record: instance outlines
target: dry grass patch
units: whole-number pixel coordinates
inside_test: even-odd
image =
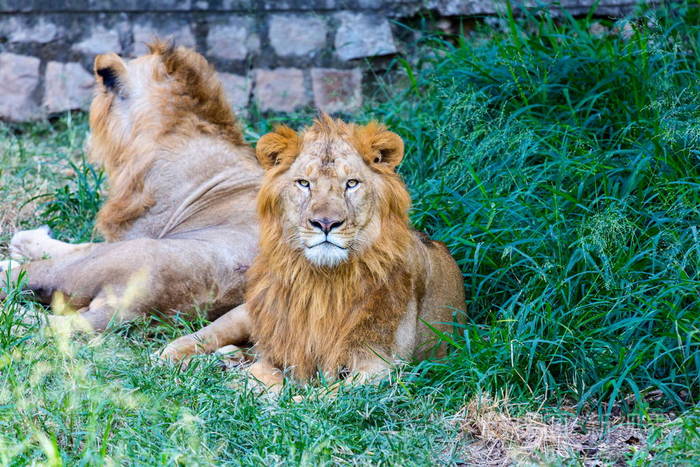
[[[585,418],[575,415],[575,408],[563,408],[560,417],[546,417],[543,413],[530,411],[516,415],[517,407],[506,398],[499,399],[483,396],[473,399],[459,411],[455,419],[459,426],[465,443],[463,454],[465,461],[470,465],[500,466],[505,465],[558,462],[562,459],[581,462],[586,465],[624,464],[631,454],[646,445],[647,430],[633,423],[626,423],[621,419],[613,420],[607,428],[596,421],[592,415]]]

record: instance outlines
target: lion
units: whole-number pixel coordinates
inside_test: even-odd
[[[423,359],[444,354],[444,345],[436,345],[438,333],[449,333],[457,316],[466,310],[462,274],[445,245],[409,228],[410,197],[396,169],[404,154],[402,138],[375,122],[360,127],[323,115],[299,134],[283,125],[257,142],[256,154],[266,173],[256,202],[261,230],[260,251],[248,272],[246,302],[199,331],[173,341],[160,353],[162,359],[187,361],[194,354],[211,352],[220,347],[252,342],[256,360],[249,369],[251,374],[266,386],[279,389],[285,374],[306,383],[320,374],[330,381],[350,377],[362,382],[385,376],[395,360]]]
[[[25,272],[28,279],[26,285],[41,302],[62,304],[79,313],[91,330],[104,330],[110,322],[124,322],[140,316],[206,313],[212,320],[244,301],[245,274],[255,256],[259,236],[255,202],[263,172],[251,147],[244,142],[242,132],[213,69],[202,56],[192,50],[156,40],[148,54],[127,62],[114,53],[97,56],[94,63],[96,89],[90,110],[90,135],[87,146],[91,160],[103,166],[109,181],[109,194],[97,217],[96,227],[107,241],[100,243],[68,244],[51,238],[47,227],[16,233],[10,243],[11,257],[29,259],[24,265],[6,261],[3,268],[11,268],[10,282]],[[0,285],[6,281],[3,272]]]

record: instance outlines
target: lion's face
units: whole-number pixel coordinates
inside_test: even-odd
[[[403,152],[402,142],[398,136],[376,125],[360,127],[324,118],[300,135],[286,128],[265,136],[259,141],[257,152],[262,164],[270,169],[263,185],[263,197],[270,197],[283,230],[283,239],[291,248],[301,251],[310,262],[317,266],[334,267],[346,261],[354,255],[360,255],[377,241],[382,232],[382,220],[386,213],[382,206],[389,190],[396,191],[396,184],[386,183],[389,176],[394,183],[398,180],[394,168]],[[376,139],[379,135],[385,147],[372,149],[371,141],[364,141],[363,136]],[[287,149],[280,151],[280,143],[285,144]],[[405,191],[399,180],[399,190]],[[387,140],[391,147],[386,147]]]
[[[376,240],[380,230],[379,216],[377,212],[375,188],[378,184],[377,175],[372,172],[354,147],[347,141],[340,139],[331,141],[309,139],[303,146],[301,152],[287,172],[280,177],[280,199],[283,207],[285,232],[293,246],[302,250],[309,261],[320,266],[334,266],[348,259],[351,251],[359,252]]]

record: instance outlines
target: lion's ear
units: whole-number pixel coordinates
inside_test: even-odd
[[[126,77],[127,70],[124,62],[117,54],[113,53],[96,55],[94,66],[94,72],[97,83],[103,87],[106,91],[119,94],[123,94],[125,89]]]
[[[403,141],[399,135],[386,129],[386,127],[376,122],[370,122],[369,124],[357,128],[356,135],[356,140],[358,148],[368,164],[384,164],[388,166],[393,170],[397,167],[403,158],[404,154],[404,145]]]
[[[263,168],[267,170],[281,163],[283,160],[296,157],[299,145],[299,138],[297,133],[292,129],[286,126],[278,126],[275,131],[262,136],[257,143],[256,148],[256,156]]]
[[[373,146],[379,151],[379,156],[373,161],[376,163],[383,163],[387,164],[393,168],[396,168],[400,163],[404,155],[404,144],[402,139],[398,134],[386,130],[378,134]]]

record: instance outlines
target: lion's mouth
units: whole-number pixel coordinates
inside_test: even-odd
[[[316,238],[317,243],[311,245],[307,244],[304,253],[305,257],[312,263],[318,266],[329,267],[333,267],[347,260],[349,255],[349,249],[341,246],[335,243],[327,238],[321,241],[321,238]]]
[[[328,246],[332,246],[343,250],[347,250],[347,248],[341,246],[328,240],[324,240],[324,241],[318,243],[310,246],[306,245],[308,246],[306,247],[310,249],[325,245]]]

